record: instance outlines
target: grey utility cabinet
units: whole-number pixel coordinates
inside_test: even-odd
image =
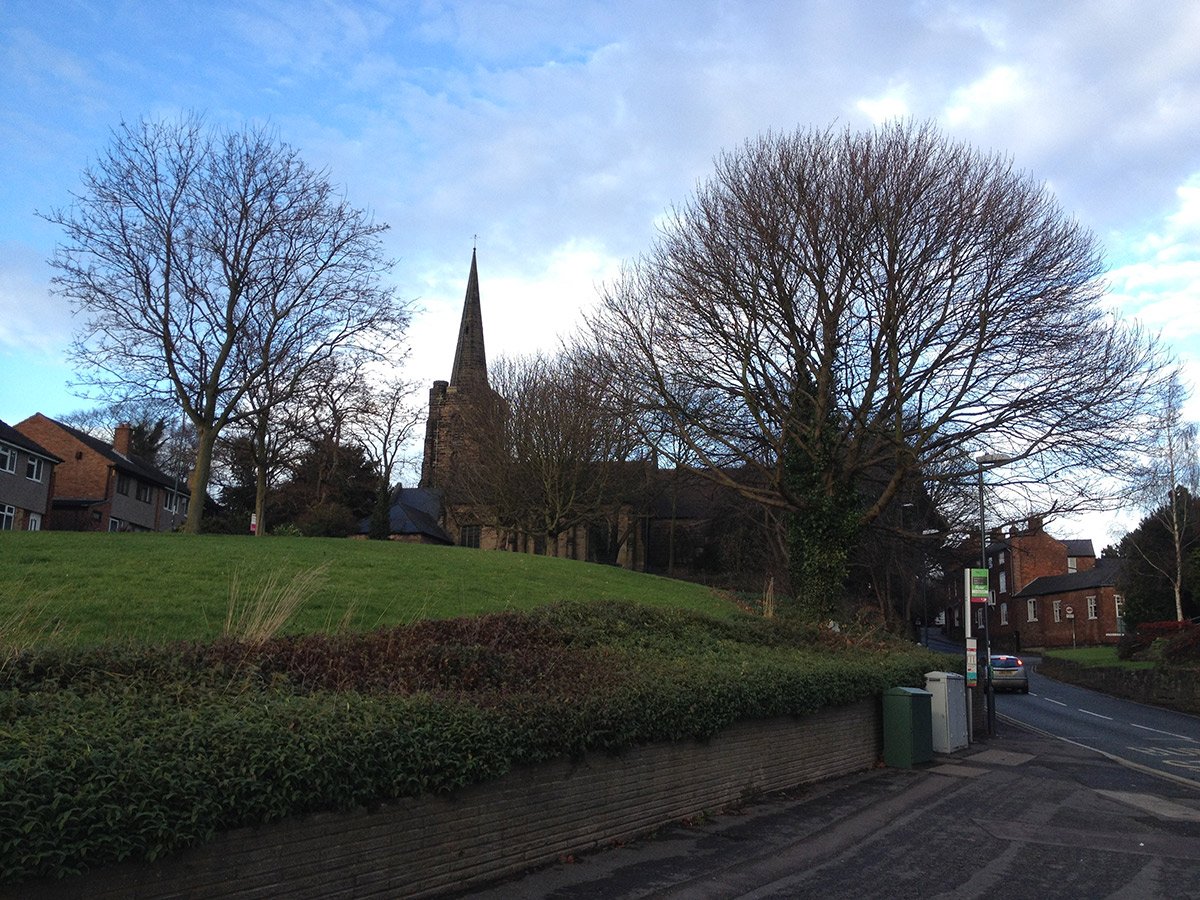
[[[965,680],[961,674],[946,672],[929,672],[925,674],[926,689],[931,695],[932,748],[935,753],[950,753],[968,746]]]

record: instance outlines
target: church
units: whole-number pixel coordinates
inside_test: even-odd
[[[486,452],[473,428],[483,410],[507,409],[489,383],[477,255],[473,249],[462,312],[449,380],[434,381],[430,393],[419,488],[396,491],[392,521],[409,528],[414,518],[403,510],[417,503],[430,513],[426,526],[402,535],[393,530],[393,538],[443,543],[483,549],[533,553],[613,565],[680,577],[700,578],[749,564],[759,540],[753,533],[762,526],[754,506],[690,470],[657,470],[648,462],[612,464],[645,467],[644,495],[615,502],[592,522],[570,528],[551,539],[498,525],[495,510],[480,501],[478,492],[462,491],[463,475],[480,465]]]

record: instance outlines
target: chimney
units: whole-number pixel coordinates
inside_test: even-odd
[[[113,444],[114,449],[119,453],[127,457],[130,455],[131,434],[132,428],[129,423],[121,423],[117,425],[114,435]]]
[[[1041,516],[1030,516],[1028,520],[1028,531],[1032,534],[1041,534],[1044,528],[1044,518]]]

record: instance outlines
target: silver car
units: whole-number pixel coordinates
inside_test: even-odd
[[[990,655],[993,690],[1012,690],[1027,694],[1029,690],[1029,681],[1028,672],[1023,660],[1018,657],[1010,655]]]

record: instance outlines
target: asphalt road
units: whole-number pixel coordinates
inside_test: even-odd
[[[1012,722],[1101,753],[1115,760],[1168,778],[1180,779],[1200,789],[1200,717],[1124,700],[1046,678],[1032,672],[1029,695],[1001,693],[996,695],[996,715]],[[1027,658],[1026,662],[1036,666],[1036,658]]]

